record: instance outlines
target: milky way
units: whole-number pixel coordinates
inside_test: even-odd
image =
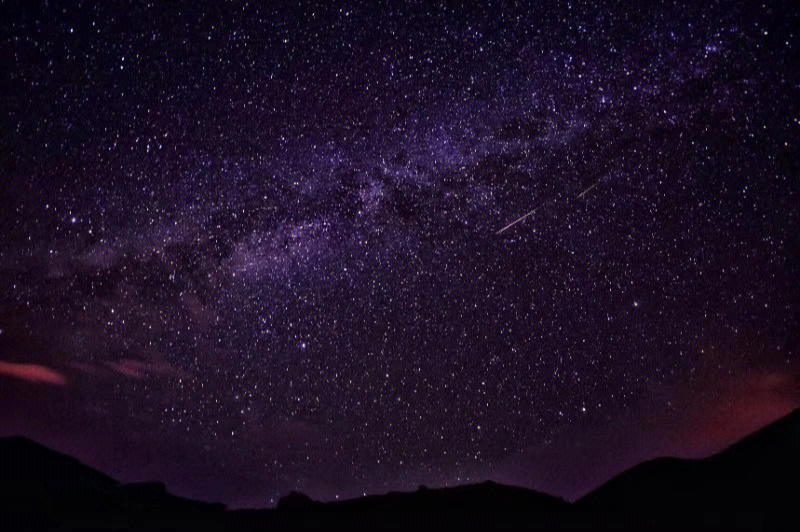
[[[692,7],[669,3],[505,3],[466,8],[427,2],[279,8],[271,4],[67,3],[5,2],[0,10],[0,95],[0,433],[32,436],[125,480],[161,480],[177,493],[242,506],[267,506],[292,489],[323,499],[495,479],[574,498],[622,468],[658,454],[702,456],[800,405],[798,348],[800,180],[799,11],[778,4],[706,3]]]

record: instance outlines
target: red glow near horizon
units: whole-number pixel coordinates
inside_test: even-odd
[[[68,382],[65,376],[58,372],[48,367],[36,364],[22,364],[0,361],[0,375],[28,381],[29,382],[65,386]]]

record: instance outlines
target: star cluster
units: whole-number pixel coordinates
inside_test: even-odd
[[[1,138],[0,143],[0,430],[35,435],[126,478],[157,478],[183,494],[241,505],[268,505],[293,488],[323,499],[495,478],[574,497],[621,467],[654,454],[703,452],[729,440],[713,440],[709,418],[743,431],[800,405],[797,351],[800,98],[798,12],[787,5],[727,3],[500,3],[468,7],[426,2],[280,7],[274,3],[187,4],[102,2],[78,4],[3,3],[0,19]],[[598,456],[599,464],[549,479],[545,464],[574,465],[576,454]]]

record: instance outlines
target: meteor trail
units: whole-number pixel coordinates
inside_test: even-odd
[[[499,235],[537,212],[545,204],[540,204],[535,208],[527,213],[516,219],[496,232],[495,234]],[[581,192],[575,199],[579,199],[596,187],[600,182],[599,180]]]
[[[529,212],[518,218],[507,225],[495,233],[498,235],[502,233],[528,217],[534,214],[542,206],[540,205],[535,208]]]
[[[579,199],[590,191],[597,186],[600,182],[601,181],[598,181],[586,189],[577,196],[576,199]]]

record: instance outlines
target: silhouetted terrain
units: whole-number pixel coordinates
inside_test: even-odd
[[[579,512],[592,518],[592,522],[605,525],[678,526],[716,525],[774,527],[800,523],[800,409],[751,435],[724,451],[703,460],[688,460],[664,458],[643,463],[616,477],[580,500],[576,505]]]
[[[638,465],[573,504],[551,496],[489,482],[455,488],[419,490],[413,493],[396,493],[334,503],[319,503],[295,492],[281,499],[277,509],[226,511],[223,505],[198,502],[173,496],[159,483],[123,485],[78,461],[23,438],[0,439],[0,521],[8,525],[56,525],[167,526],[171,525],[248,526],[397,526],[466,525],[482,527],[501,526],[700,526],[789,527],[800,523],[800,409],[718,454],[704,460],[659,459]]]

